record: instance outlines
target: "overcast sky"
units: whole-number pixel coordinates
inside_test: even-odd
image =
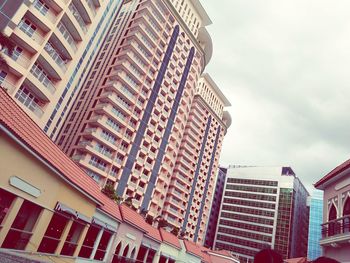
[[[213,78],[233,105],[229,109],[233,122],[225,138],[221,159],[221,165],[234,164],[272,166],[291,166],[304,183],[309,187],[332,169],[350,157],[350,0],[233,0],[200,0],[214,23],[208,29],[213,39],[214,51],[212,59],[206,70]]]

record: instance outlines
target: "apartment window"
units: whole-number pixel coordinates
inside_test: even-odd
[[[6,248],[20,250],[25,250],[26,246],[28,243],[33,233],[33,230],[42,209],[42,208],[33,203],[25,200],[22,205],[8,233],[2,245],[3,248]]]
[[[85,226],[85,225],[80,222],[76,221],[74,221],[71,227],[61,252],[61,255],[73,256],[74,253],[76,249],[82,232]]]
[[[38,253],[39,252],[54,254],[56,251],[57,247],[60,243],[62,234],[69,220],[68,218],[60,214],[56,213],[52,216],[52,217],[48,227],[46,231],[38,249]]]
[[[9,210],[10,207],[15,197],[16,196],[4,190],[0,189],[0,230],[1,228],[1,224]]]
[[[86,258],[90,258],[91,254],[93,250],[94,244],[99,232],[100,232],[101,228],[95,225],[91,225],[85,237],[83,244],[79,253],[79,257]]]
[[[3,71],[0,71],[0,84],[3,82],[7,75],[7,72]]]

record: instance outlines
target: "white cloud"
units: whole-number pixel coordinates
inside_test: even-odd
[[[350,79],[349,75],[350,65],[350,22],[348,12],[350,8],[350,1],[306,0],[225,0],[219,1],[201,0],[214,23],[208,28],[214,43],[214,55],[207,69],[233,105],[229,110],[232,116],[233,123],[226,136],[221,157],[222,164],[274,165],[290,165],[305,184],[311,185],[336,166],[350,157]]]

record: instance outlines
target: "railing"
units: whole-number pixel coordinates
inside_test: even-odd
[[[35,76],[52,94],[56,91],[56,89],[54,85],[50,79],[48,77],[46,73],[42,70],[40,66],[39,66],[35,63],[31,69],[30,71],[34,77]]]
[[[0,86],[2,87],[9,92],[11,92],[15,90],[16,89],[15,85],[0,77]]]
[[[10,53],[9,55],[8,50],[4,49],[3,52],[13,60],[17,62],[21,65],[26,68],[30,65],[30,59],[26,57],[22,54],[22,50],[18,50],[18,48],[15,48],[12,55],[10,57]]]
[[[63,71],[65,72],[67,69],[65,62],[61,57],[60,55],[52,45],[48,42],[47,41],[44,48],[46,51],[50,56]]]
[[[57,28],[58,26],[58,28],[62,35],[66,40],[71,47],[75,52],[77,51],[77,47],[74,39],[71,35],[69,31],[67,29],[62,22],[59,22]]]
[[[337,235],[345,234],[349,234],[350,236],[350,215],[349,215],[333,220],[332,220],[324,224],[322,224],[322,237],[325,238]]]
[[[44,41],[44,37],[34,30],[31,26],[31,25],[26,24],[23,20],[19,23],[18,28],[31,38],[39,44],[41,45]]]
[[[87,33],[87,28],[85,22],[81,16],[77,9],[73,3],[72,2],[69,6],[69,9],[73,15],[80,26],[84,33]]]
[[[93,0],[86,0],[87,4],[88,4],[89,8],[95,17],[96,13],[96,8],[92,1]]]
[[[37,116],[40,118],[43,114],[44,112],[42,108],[37,104],[33,95],[28,90],[24,88],[26,90],[20,89],[18,90],[15,96],[15,98],[19,101]]]
[[[34,7],[43,15],[48,18],[51,22],[55,23],[56,22],[56,18],[55,14],[51,11],[50,10],[43,2],[39,0],[35,0],[33,3]]]

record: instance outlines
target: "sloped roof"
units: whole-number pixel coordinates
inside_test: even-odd
[[[350,159],[349,159],[335,168],[321,179],[313,185],[317,188],[318,188],[323,184],[330,180],[331,179],[335,177],[342,172],[350,168]]]
[[[102,193],[97,183],[66,155],[59,148],[14,101],[1,87],[0,90],[0,124],[22,143],[46,162],[74,187],[79,190],[89,198],[99,205],[101,209],[115,218],[121,221],[121,216],[119,210],[118,205],[111,200]]]
[[[202,249],[204,248],[191,241],[185,240],[184,239],[184,243],[186,250],[186,251],[199,257],[202,258]]]
[[[178,238],[174,235],[170,233],[163,229],[159,229],[161,230],[159,231],[161,235],[162,241],[171,245],[177,248],[177,249],[181,249],[181,246]]]

